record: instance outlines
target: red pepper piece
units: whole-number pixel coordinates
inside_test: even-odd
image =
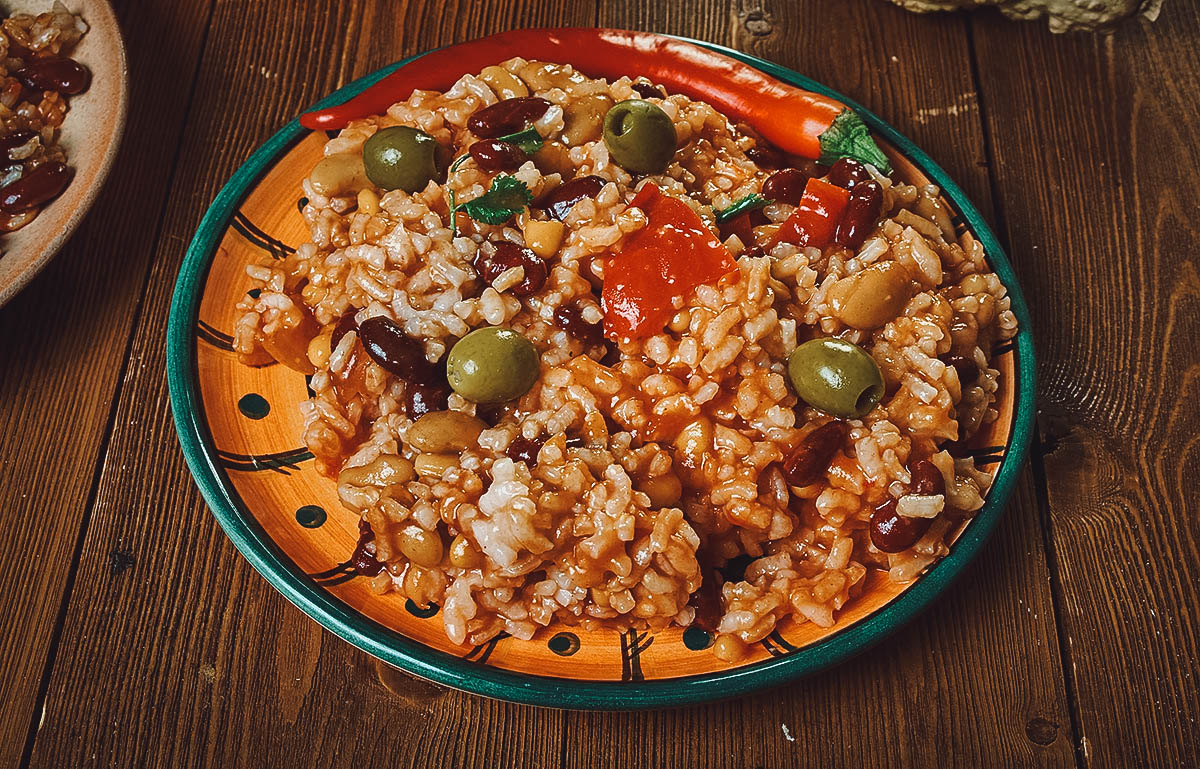
[[[641,338],[659,332],[676,309],[676,303],[700,285],[714,282],[736,269],[736,264],[727,250],[686,203],[661,193],[655,185],[646,183],[630,205],[644,210],[648,218],[648,225],[630,236],[621,251],[613,253],[606,269],[602,295],[605,334],[611,338]]]
[[[825,247],[832,242],[838,225],[848,204],[850,194],[848,190],[817,178],[810,178],[807,182],[800,204],[777,232],[771,243],[785,242],[801,246]]]

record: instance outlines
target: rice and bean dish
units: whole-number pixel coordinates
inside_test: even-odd
[[[419,605],[438,603],[449,640],[478,645],[503,632],[524,640],[551,623],[656,629],[695,625],[716,633],[715,655],[733,662],[787,619],[830,627],[874,568],[907,582],[948,552],[947,534],[982,507],[989,479],[960,448],[994,418],[998,372],[988,364],[992,348],[1017,332],[1004,287],[969,234],[958,238],[936,188],[889,178],[887,165],[844,158],[825,166],[786,155],[711,107],[642,79],[591,80],[568,66],[514,58],[458,80],[447,92],[417,91],[382,114],[353,121],[330,139],[300,191],[312,239],[286,258],[247,266],[255,288],[240,304],[233,345],[249,366],[279,362],[310,376],[303,440],[349,510],[359,513],[361,537],[350,561],[378,593],[397,592]]]

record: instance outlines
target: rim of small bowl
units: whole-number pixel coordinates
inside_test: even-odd
[[[830,667],[883,640],[928,607],[974,559],[994,529],[1010,497],[1028,453],[1034,416],[1035,364],[1029,313],[1013,270],[991,228],[953,180],[915,144],[870,111],[833,90],[783,66],[726,47],[684,37],[665,35],[727,55],[785,82],[835,98],[857,112],[874,132],[886,139],[940,187],[984,247],[989,263],[1006,287],[1019,327],[1014,341],[1015,409],[1007,448],[985,504],[951,548],[951,552],[890,603],[851,626],[786,656],[714,673],[637,682],[595,681],[516,673],[467,661],[421,644],[362,615],[308,579],[263,532],[218,464],[216,450],[206,423],[197,378],[194,331],[206,276],[217,244],[243,197],[280,156],[307,132],[295,118],[260,146],[226,183],[203,218],[182,264],[170,311],[167,358],[170,399],[179,440],[192,474],[214,516],[246,560],[291,602],[335,635],[385,662],[424,679],[483,696],[531,705],[573,709],[625,710],[684,705],[724,699],[787,683]],[[317,109],[340,104],[430,50],[397,62],[347,84],[313,106]]]

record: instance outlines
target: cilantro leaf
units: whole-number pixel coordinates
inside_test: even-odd
[[[850,158],[873,165],[883,173],[888,175],[891,171],[891,165],[887,158],[871,137],[867,127],[858,115],[848,108],[839,114],[828,129],[819,136],[821,154],[818,162],[823,165],[831,165],[841,158]]]
[[[515,215],[532,202],[532,193],[523,182],[513,176],[501,175],[494,179],[488,191],[479,197],[455,207],[462,210],[473,219],[489,224],[502,224]]]
[[[531,155],[539,151],[544,146],[544,141],[540,134],[533,128],[531,127],[524,130],[507,135],[499,137],[499,141],[505,142],[516,145],[527,155]]]
[[[758,193],[753,193],[743,197],[736,201],[728,207],[716,213],[716,219],[718,223],[723,223],[744,213],[761,208],[773,202]]]

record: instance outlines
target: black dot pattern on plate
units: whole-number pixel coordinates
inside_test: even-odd
[[[305,505],[297,509],[295,516],[298,523],[305,528],[314,529],[319,527],[324,524],[327,519],[326,511],[322,507],[315,505]]]
[[[580,640],[576,634],[569,632],[560,632],[555,635],[548,641],[547,645],[550,650],[557,655],[565,657],[574,655],[580,649]]]
[[[431,603],[427,606],[421,607],[408,598],[405,603],[405,608],[409,614],[423,619],[432,617],[438,613],[440,606],[435,603]]]
[[[689,627],[683,632],[682,639],[686,648],[693,651],[698,651],[706,649],[712,645],[713,641],[711,634],[703,629],[696,627]]]
[[[239,411],[246,417],[250,419],[257,420],[265,418],[270,412],[270,405],[264,397],[256,393],[250,393],[243,396],[238,402]]]

